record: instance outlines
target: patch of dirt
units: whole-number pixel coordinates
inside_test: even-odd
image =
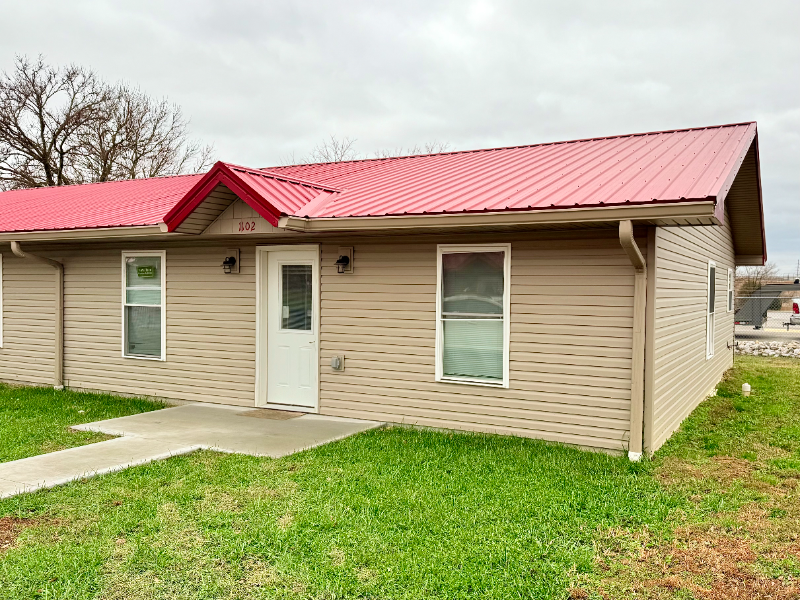
[[[762,463],[729,456],[716,456],[702,463],[691,462],[687,460],[668,458],[658,469],[656,477],[661,484],[668,487],[705,480],[709,480],[721,486],[722,490],[727,490],[735,483],[740,483],[748,488],[775,497],[785,496],[787,492],[794,489],[798,486],[796,478],[789,475],[784,478],[777,476],[777,482],[770,481],[765,474],[769,472],[767,467]],[[694,501],[698,501],[697,497],[690,497]]]
[[[591,586],[604,598],[643,598],[659,600],[689,597],[699,600],[800,600],[800,580],[782,569],[772,570],[764,567],[800,562],[800,504],[793,498],[782,502],[754,503],[743,506],[736,516],[743,526],[700,524],[676,529],[673,542],[660,542],[649,536],[647,530],[634,532],[616,528],[602,532],[599,542],[603,550],[597,558],[599,571],[605,574]],[[776,511],[783,516],[775,518]]]
[[[704,600],[792,600],[800,598],[800,589],[796,582],[766,577],[752,569],[757,557],[749,541],[731,536],[710,534],[694,538],[683,548],[673,548],[669,556],[670,562],[664,564],[669,576],[649,583],[654,586],[661,586],[670,589],[684,589],[690,591],[696,598]],[[710,579],[709,584],[702,581]]]
[[[753,449],[759,460],[766,462],[772,459],[783,458],[787,458],[791,456],[791,452],[777,446],[772,446],[764,444],[754,444]]]
[[[691,461],[669,457],[664,462],[657,471],[656,476],[660,483],[667,485],[673,485],[687,480],[703,478],[704,474],[702,470]]]
[[[7,516],[0,518],[0,554],[13,547],[20,532],[26,527],[32,526],[36,522],[32,519],[24,519],[16,517]]]
[[[749,478],[755,469],[755,465],[750,461],[738,458],[726,456],[717,456],[712,458],[713,467],[711,469],[711,476],[723,483],[728,483],[736,479],[740,480]]]
[[[336,566],[341,566],[345,563],[346,555],[344,551],[335,547],[329,552],[329,556],[333,565]]]
[[[277,524],[280,529],[284,531],[288,530],[294,522],[294,516],[290,513],[286,513],[281,517],[277,520]]]
[[[226,512],[239,513],[242,509],[239,499],[230,494],[219,491],[213,491],[204,497],[199,503],[200,510],[204,512]]]
[[[667,459],[663,465],[658,471],[657,477],[664,485],[671,485],[690,480],[698,480],[706,478],[710,478],[724,485],[728,485],[735,480],[750,480],[758,465],[748,460],[727,456],[716,456],[704,463],[697,463],[679,459]]]
[[[752,546],[752,541],[712,529],[704,532],[687,531],[670,545],[648,549],[640,560],[646,563],[649,570],[661,574],[645,580],[638,587],[641,592],[662,590],[673,591],[686,590],[699,600],[800,600],[800,586],[797,581],[768,577],[758,572],[754,567],[758,557]]]

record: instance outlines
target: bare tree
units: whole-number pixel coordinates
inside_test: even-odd
[[[188,139],[187,130],[188,125],[179,106],[169,104],[166,100],[154,100],[139,90],[117,85],[110,93],[111,101],[106,104],[104,114],[94,127],[87,128],[83,141],[88,150],[85,165],[94,181],[106,181],[110,179],[128,179],[154,177],[161,175],[203,171],[210,167],[213,148]]]
[[[107,99],[107,92],[90,71],[73,66],[58,70],[44,64],[40,57],[35,63],[18,57],[13,75],[5,74],[0,79],[0,184],[4,188],[13,188],[64,185],[83,181],[83,174],[76,165],[83,150],[80,145],[79,132],[97,120],[102,106]]]
[[[750,266],[738,267],[736,270],[736,292],[738,296],[749,296],[764,285],[777,278],[778,266],[772,262],[768,262],[762,266]]]
[[[444,142],[435,141],[429,142],[422,145],[416,145],[406,148],[399,147],[392,150],[385,149],[379,150],[374,153],[375,158],[387,158],[405,156],[445,153],[453,149],[449,142]]]
[[[313,148],[309,156],[309,162],[327,163],[332,162],[339,162],[357,159],[359,155],[356,151],[354,145],[357,140],[355,138],[345,137],[340,139],[333,135],[329,135],[329,139],[323,141]]]
[[[19,57],[13,75],[4,74],[0,80],[0,188],[8,189],[137,178],[202,171],[210,167],[213,148],[190,140],[187,133],[188,121],[184,118],[180,108],[163,100],[154,100],[139,90],[122,85],[111,86],[99,80],[91,71],[75,66],[59,69],[46,65],[41,57],[34,63]]]
[[[348,136],[340,139],[332,135],[314,147],[304,162],[326,163],[331,162],[339,162],[359,159],[360,155],[355,148],[356,139]],[[434,141],[406,148],[400,147],[393,149],[384,149],[373,152],[374,158],[386,158],[424,154],[431,154],[449,152],[452,148],[449,142]],[[281,160],[282,165],[295,164],[295,155],[292,153]]]

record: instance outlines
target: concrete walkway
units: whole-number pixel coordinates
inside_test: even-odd
[[[377,422],[259,409],[192,404],[76,426],[75,430],[94,431],[119,436],[115,439],[0,464],[0,499],[77,480],[203,449],[277,458],[343,438],[382,425]]]

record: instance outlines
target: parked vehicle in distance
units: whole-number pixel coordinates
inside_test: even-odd
[[[792,325],[800,325],[800,298],[793,298],[792,303],[792,313],[788,322]]]

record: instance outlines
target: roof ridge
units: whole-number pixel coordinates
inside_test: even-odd
[[[342,189],[311,180],[273,172],[267,169],[263,169],[247,167],[230,163],[224,163],[228,168],[245,172],[254,175],[268,177],[313,188],[320,189],[324,191],[339,192],[343,191]]]
[[[405,159],[435,156],[443,156],[528,148],[565,144],[615,139],[672,133],[706,130],[757,124],[756,120],[741,122],[713,125],[640,132],[603,136],[527,144],[465,150],[455,150],[447,152],[417,154],[387,157],[379,157],[315,163],[300,163],[296,164],[266,167],[258,170],[269,171],[273,169],[287,169],[295,167],[304,167],[345,164],[386,162]]]

